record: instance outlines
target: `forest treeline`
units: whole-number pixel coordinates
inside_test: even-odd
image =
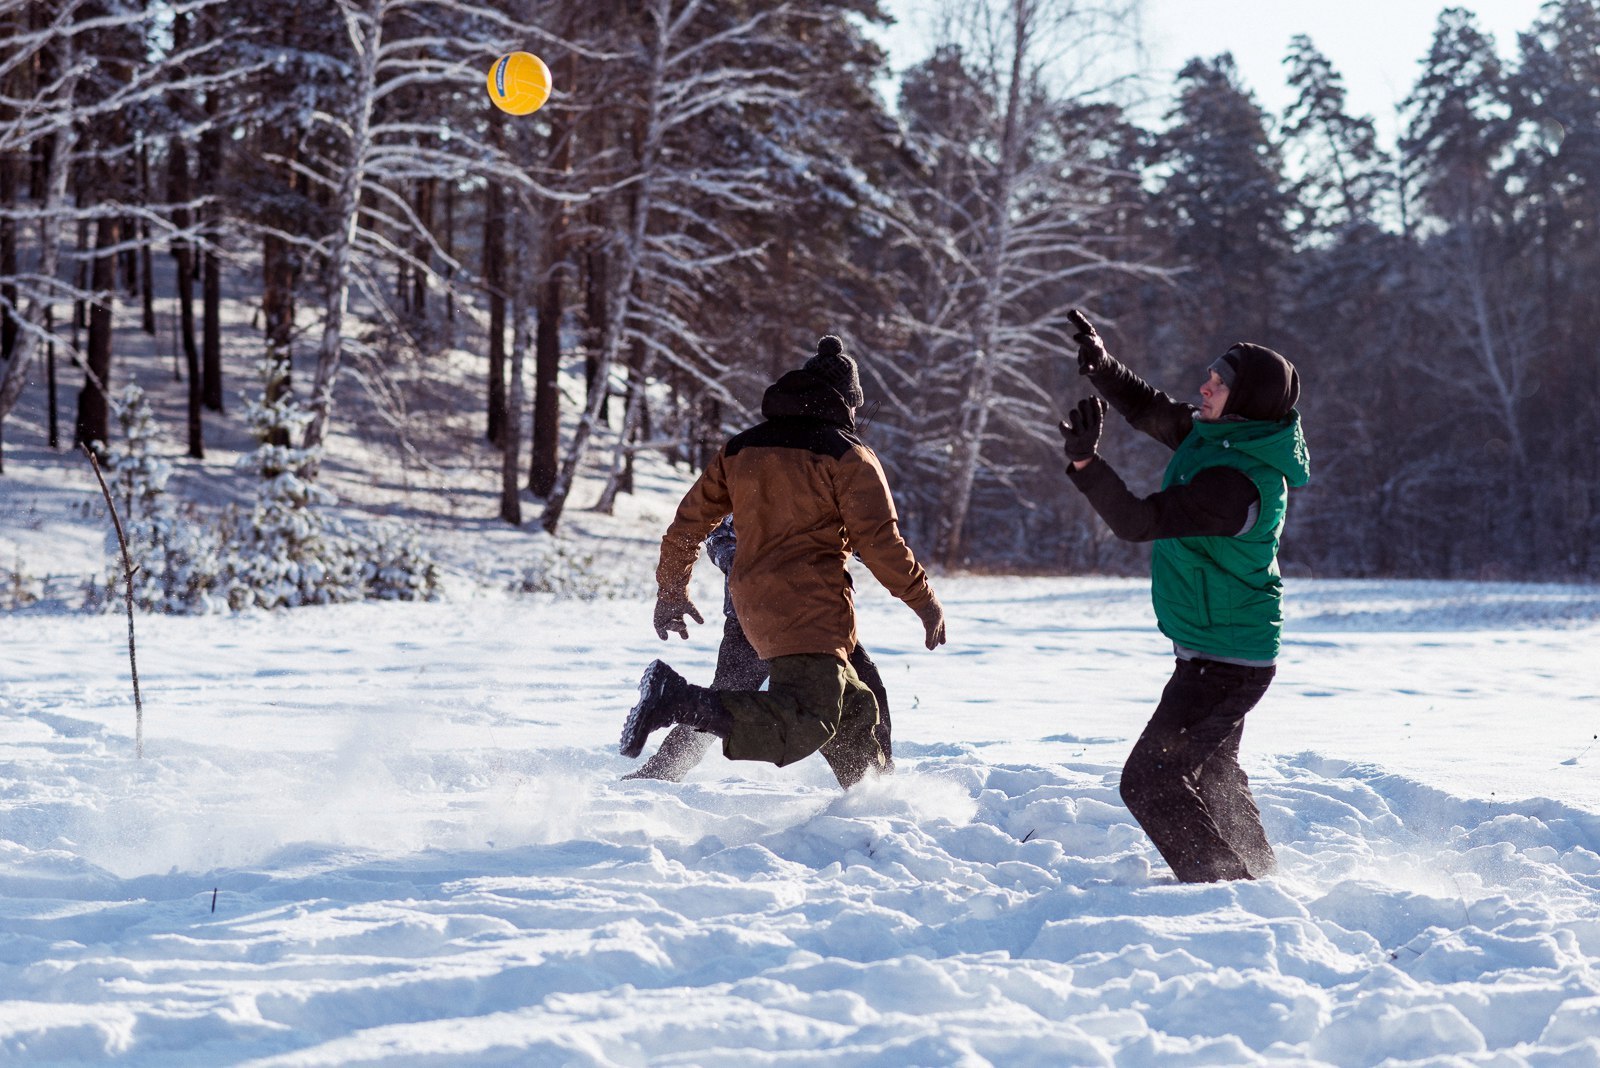
[[[763,387],[835,332],[862,361],[865,435],[886,463],[911,543],[943,566],[1119,570],[1137,565],[1140,550],[1114,541],[1065,484],[1055,421],[1082,393],[1065,313],[1084,307],[1122,359],[1172,395],[1191,397],[1209,360],[1237,339],[1273,346],[1299,365],[1314,481],[1295,496],[1284,549],[1286,567],[1321,575],[1570,578],[1600,571],[1600,0],[1550,0],[1506,55],[1464,9],[1445,8],[1401,111],[1399,144],[1385,146],[1371,117],[1351,113],[1340,74],[1305,36],[1286,43],[1285,70],[1296,97],[1282,115],[1264,113],[1227,54],[1189,60],[1159,120],[1136,120],[1115,63],[1130,42],[1132,0],[948,0],[931,53],[882,93],[888,68],[866,24],[887,21],[875,0],[0,0],[0,433],[27,385],[46,382],[52,445],[111,440],[117,371],[113,308],[138,307],[152,333],[156,300],[178,302],[189,455],[203,458],[208,420],[243,383],[222,383],[222,268],[250,263],[263,357],[289,372],[261,377],[306,406],[295,444],[314,456],[339,415],[335,388],[350,359],[431,358],[453,347],[480,352],[482,429],[503,457],[501,518],[557,529],[579,469],[609,471],[598,509],[630,490],[634,455],[656,449],[692,466],[755,415]],[[483,76],[497,54],[535,51],[551,68],[556,92],[537,114],[513,118],[489,106]],[[1152,488],[1166,456],[1118,423],[1102,445],[1136,487]],[[557,373],[582,368],[589,387],[581,410],[563,411]]]

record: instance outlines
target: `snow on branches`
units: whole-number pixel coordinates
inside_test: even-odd
[[[256,503],[247,511],[229,507],[217,521],[209,521],[194,504],[177,505],[165,490],[171,467],[155,453],[156,432],[148,401],[137,385],[126,387],[115,406],[123,443],[102,451],[119,503],[128,517],[127,531],[134,576],[134,603],[145,612],[200,613],[224,609],[279,608],[369,600],[431,600],[438,595],[438,569],[414,531],[392,524],[377,524],[369,531],[352,531],[318,507],[332,502],[332,495],[299,473],[319,458],[320,448],[294,448],[285,443],[311,419],[287,387],[287,367],[282,360],[266,359],[259,366],[263,386],[261,399],[246,398],[248,418],[259,447],[240,462],[258,474]],[[116,556],[105,581],[112,590],[124,581],[122,560]]]

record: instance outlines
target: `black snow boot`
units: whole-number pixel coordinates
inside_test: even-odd
[[[621,755],[632,758],[639,756],[650,733],[660,728],[680,723],[725,739],[732,727],[732,717],[724,708],[717,693],[691,684],[664,662],[655,659],[646,669],[639,684],[640,699],[630,711],[622,729],[619,747]]]

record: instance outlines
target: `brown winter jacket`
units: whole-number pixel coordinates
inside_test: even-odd
[[[725,515],[732,514],[739,541],[729,585],[737,618],[755,650],[764,660],[784,655],[830,653],[846,659],[857,642],[851,582],[846,566],[853,550],[888,591],[919,613],[934,597],[928,578],[899,533],[897,515],[882,467],[873,452],[854,435],[850,409],[834,389],[804,370],[787,373],[766,392],[761,410],[767,421],[729,440],[686,494],[662,542],[657,578],[661,597],[685,596],[700,544]]]

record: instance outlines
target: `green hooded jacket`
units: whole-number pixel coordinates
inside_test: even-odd
[[[1223,659],[1271,663],[1280,650],[1282,623],[1282,584],[1276,558],[1286,514],[1288,488],[1303,486],[1309,481],[1309,455],[1298,411],[1282,422],[1248,421],[1197,422],[1174,453],[1165,473],[1162,488],[1189,483],[1204,468],[1229,465],[1245,473],[1258,488],[1260,511],[1250,529],[1233,537],[1214,536],[1160,539],[1152,546],[1152,598],[1160,629],[1178,646]]]

